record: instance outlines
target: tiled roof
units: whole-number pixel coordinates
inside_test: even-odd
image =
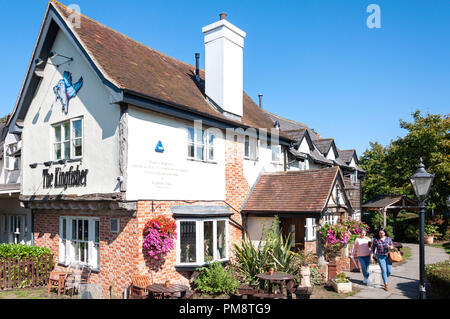
[[[161,102],[179,106],[187,110],[202,114],[206,114],[224,120],[235,122],[226,117],[206,100],[204,93],[204,71],[200,69],[200,76],[203,83],[198,84],[195,80],[195,66],[180,61],[155,50],[132,39],[81,14],[81,23],[79,28],[70,28],[105,77],[119,88],[131,92],[135,92]],[[273,129],[273,123],[269,118],[244,91],[243,112],[242,122],[236,122],[251,127]],[[56,1],[52,0],[51,3],[66,21],[73,11]],[[279,136],[285,136],[281,131]]]
[[[288,119],[282,117],[266,110],[262,109],[265,114],[267,114],[274,124],[277,120],[280,125],[280,129],[290,136],[288,133],[289,131],[294,136],[296,136],[297,132],[303,132],[304,135],[304,130],[307,130],[312,140],[319,139],[321,138],[319,134],[312,129],[307,125],[303,123],[298,122]]]
[[[392,195],[378,195],[364,203],[362,206],[364,208],[383,208],[385,207],[396,203],[404,198],[407,205],[405,206],[416,206],[419,204],[414,200],[409,198],[405,195],[394,195],[390,194]]]
[[[322,139],[314,140],[313,142],[322,154],[326,154],[329,150],[334,140],[331,138],[327,138],[329,139]]]
[[[339,158],[344,162],[347,164],[350,164],[351,161],[355,152],[355,150],[340,150],[338,149]]]
[[[312,212],[319,213],[324,209],[336,178],[340,171],[339,167],[334,167],[315,170],[295,171],[262,174],[252,191],[243,209],[244,212]]]

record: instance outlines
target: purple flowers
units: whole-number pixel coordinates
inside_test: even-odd
[[[154,219],[147,223],[144,233],[145,234],[143,246],[144,251],[153,259],[158,260],[162,258],[169,252],[174,248],[174,239],[176,239],[175,226],[174,222],[164,217],[159,217],[158,219]]]

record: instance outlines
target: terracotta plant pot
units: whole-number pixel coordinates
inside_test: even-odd
[[[328,280],[330,280],[335,279],[338,271],[338,264],[335,262],[330,262],[328,265]]]
[[[169,288],[170,286],[170,281],[166,281],[165,283],[165,287]]]
[[[269,271],[269,275],[272,276],[274,272],[273,268],[270,268]]]
[[[434,241],[434,236],[424,236],[424,243],[427,244],[432,244]]]

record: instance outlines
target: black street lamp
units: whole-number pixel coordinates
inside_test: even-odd
[[[420,202],[419,210],[420,216],[420,234],[419,241],[420,269],[419,297],[419,299],[426,299],[425,282],[425,262],[424,239],[425,211],[426,206],[425,201],[429,193],[434,177],[434,175],[426,172],[425,167],[423,163],[422,158],[420,158],[420,163],[417,170],[415,174],[410,177],[411,182],[415,193]]]

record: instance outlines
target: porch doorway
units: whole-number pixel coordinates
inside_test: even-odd
[[[290,218],[284,217],[280,217],[280,224],[283,236],[286,238],[290,235],[290,239],[292,243],[293,250],[296,251],[303,250],[305,246],[305,218],[300,217]]]

